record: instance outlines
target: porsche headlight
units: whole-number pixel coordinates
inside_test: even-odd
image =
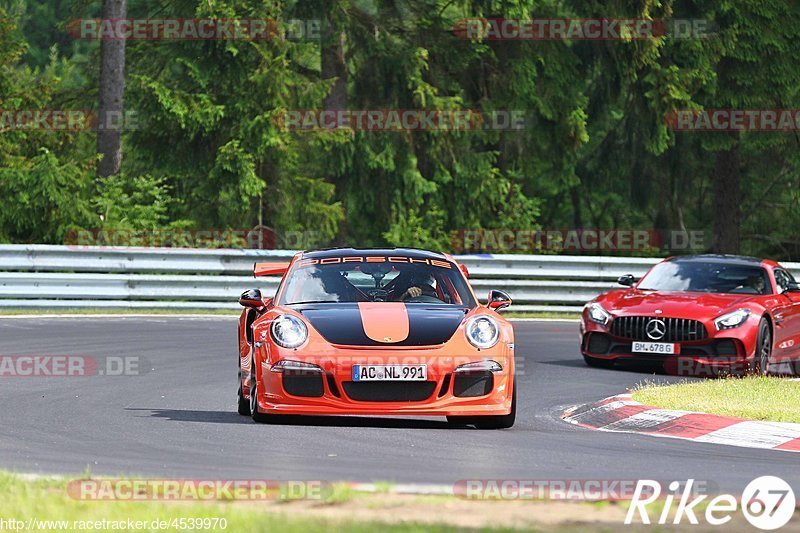
[[[596,303],[589,304],[587,308],[589,318],[593,321],[599,324],[604,325],[608,324],[612,317],[600,304],[595,302]]]
[[[492,347],[498,342],[499,336],[499,328],[496,322],[491,318],[484,316],[480,316],[469,319],[465,327],[465,334],[470,343],[477,348],[482,349],[487,349]]]
[[[281,315],[272,322],[271,333],[274,340],[277,344],[285,348],[296,348],[305,342],[308,336],[307,328],[303,321],[296,317],[291,315]]]
[[[749,309],[737,309],[737,310],[721,316],[714,320],[715,325],[718,330],[732,329],[741,326],[746,321],[750,314]]]

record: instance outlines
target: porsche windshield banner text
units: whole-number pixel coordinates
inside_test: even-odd
[[[448,261],[442,260],[415,257],[395,256],[333,256],[335,257],[315,258],[302,259],[297,262],[297,268],[301,268],[316,265],[326,265],[356,263],[394,263],[431,265],[437,267],[450,269],[453,266]]]

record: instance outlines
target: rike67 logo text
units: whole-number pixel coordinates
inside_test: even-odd
[[[632,524],[635,520],[647,525],[654,521],[660,525],[689,523],[695,525],[699,524],[698,516],[705,519],[706,523],[715,526],[727,525],[740,510],[750,525],[763,530],[775,530],[786,525],[793,516],[796,505],[795,495],[790,485],[780,478],[772,476],[762,476],[749,483],[743,492],[740,500],[729,494],[718,495],[709,500],[706,494],[697,495],[695,480],[690,479],[684,484],[674,481],[668,485],[668,491],[664,493],[661,483],[651,480],[641,480],[637,483],[624,524]],[[655,516],[650,515],[651,510]]]

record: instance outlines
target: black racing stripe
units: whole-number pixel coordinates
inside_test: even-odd
[[[463,320],[467,312],[467,308],[456,308],[444,307],[438,308],[417,304],[407,304],[406,308],[409,316],[409,335],[406,340],[397,344],[419,346],[443,344],[451,338]]]
[[[380,344],[368,338],[364,330],[361,320],[360,311],[357,305],[353,306],[348,304],[335,304],[331,305],[320,305],[300,306],[296,308],[322,336],[329,342],[333,344],[365,346],[366,345],[377,345]]]
[[[357,304],[343,303],[341,304],[309,304],[295,307],[324,338],[332,344],[357,346],[381,346],[386,344],[372,340],[366,334],[363,327],[359,308]],[[425,346],[443,344],[451,338],[465,317],[468,309],[449,306],[433,306],[421,304],[407,304],[406,308],[409,316],[409,336],[402,342],[387,344],[394,346]]]

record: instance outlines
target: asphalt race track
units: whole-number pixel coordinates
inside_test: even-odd
[[[572,322],[516,322],[519,399],[517,423],[512,430],[492,431],[449,427],[443,420],[351,417],[314,417],[282,425],[258,425],[235,412],[236,356],[236,319],[231,317],[203,318],[156,317],[70,318],[0,318],[0,355],[42,355],[135,356],[147,361],[147,372],[137,376],[45,377],[0,377],[0,467],[23,472],[78,474],[89,468],[95,474],[236,479],[387,481],[447,484],[466,479],[632,480],[646,478],[661,480],[703,480],[723,491],[740,492],[749,481],[761,475],[778,475],[796,487],[800,485],[800,461],[797,454],[705,444],[636,435],[595,432],[571,426],[558,418],[564,407],[620,393],[646,379],[674,381],[678,378],[628,371],[591,369],[585,366],[577,350],[577,324]]]

